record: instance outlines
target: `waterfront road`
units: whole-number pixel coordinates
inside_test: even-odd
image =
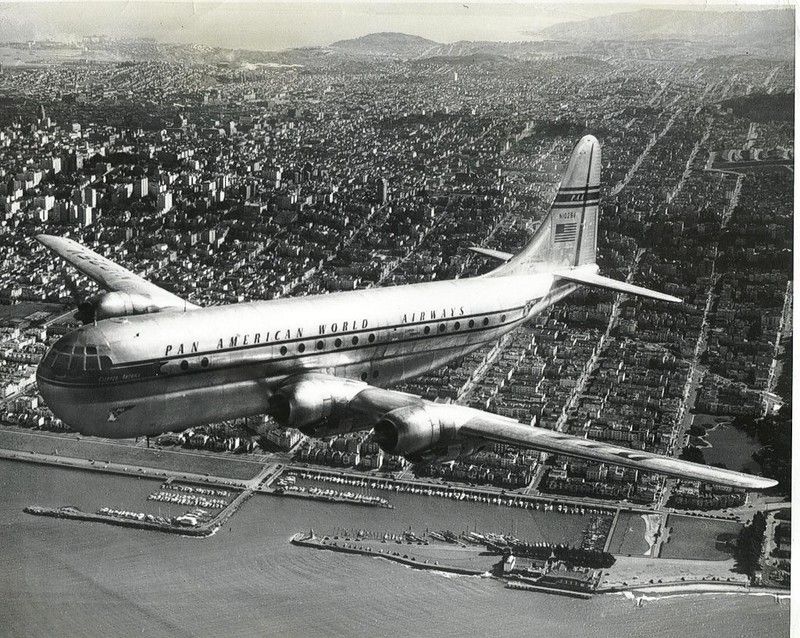
[[[231,488],[248,489],[250,481],[199,474],[195,473],[109,462],[99,461],[14,450],[0,449],[0,459],[37,463],[52,465],[68,468],[158,479],[169,479],[214,485]]]

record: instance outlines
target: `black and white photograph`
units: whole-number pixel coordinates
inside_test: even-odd
[[[791,632],[795,2],[570,2],[63,1],[0,2],[0,637],[316,637],[789,638]]]

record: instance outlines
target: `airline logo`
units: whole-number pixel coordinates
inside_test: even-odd
[[[579,208],[597,205],[599,202],[599,186],[587,187],[562,187],[558,192],[552,204],[552,208],[557,209],[562,209]]]
[[[112,422],[117,421],[120,416],[124,413],[136,406],[133,405],[127,405],[114,408],[110,410],[107,418],[107,422]]]

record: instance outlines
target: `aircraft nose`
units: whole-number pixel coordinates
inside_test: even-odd
[[[91,402],[87,404],[97,387],[98,378],[102,371],[111,367],[111,360],[108,346],[104,339],[97,339],[91,330],[80,329],[62,337],[51,347],[38,366],[36,375],[39,391],[47,405],[54,414],[71,428],[82,433],[91,434]]]
[[[72,418],[75,416],[69,408],[70,402],[68,388],[59,385],[47,377],[48,369],[43,370],[41,364],[37,372],[37,380],[38,390],[51,412],[72,429],[76,429],[77,422]]]
[[[53,345],[43,358],[37,370],[37,378],[54,381],[69,382],[75,382],[97,376],[98,372],[111,367],[110,350],[109,345],[100,332],[82,328],[64,336]]]

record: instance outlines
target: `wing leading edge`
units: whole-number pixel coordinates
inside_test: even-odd
[[[413,394],[372,386],[365,383],[318,373],[304,373],[289,380],[275,394],[286,400],[287,412],[292,415],[299,406],[298,420],[314,406],[326,410],[329,425],[342,425],[334,421],[348,422],[344,429],[334,428],[336,432],[375,428],[377,436],[384,429],[384,443],[378,442],[387,454],[406,454],[396,446],[401,438],[416,438],[413,454],[435,448],[441,444],[467,444],[468,449],[481,442],[501,443],[534,450],[619,465],[688,480],[696,480],[750,490],[764,490],[775,486],[778,482],[768,478],[722,469],[566,434],[560,432],[522,424],[509,418],[462,405],[431,402]],[[284,424],[302,429],[307,423],[292,421]],[[311,409],[312,416],[320,411]],[[307,384],[314,385],[310,392]],[[333,422],[333,406],[336,417]]]
[[[107,291],[128,293],[145,296],[160,306],[194,310],[196,306],[165,290],[106,258],[90,250],[77,242],[63,237],[41,234],[36,236],[37,240],[69,263],[79,271],[96,282]]]
[[[615,446],[591,439],[582,438],[543,428],[528,426],[488,413],[477,411],[477,415],[461,426],[460,434],[491,442],[507,444],[555,454],[588,459],[689,480],[696,480],[751,490],[764,490],[777,485],[777,481],[767,478],[704,465],[624,447]]]

